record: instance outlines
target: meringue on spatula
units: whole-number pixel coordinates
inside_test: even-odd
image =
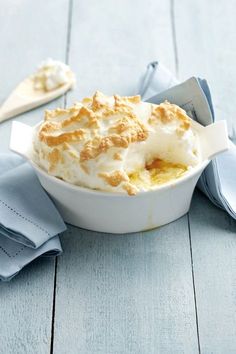
[[[75,76],[69,67],[69,66],[61,62],[50,59],[45,60],[47,61],[42,62],[35,73],[24,80],[17,86],[0,108],[0,122],[4,121],[15,116],[32,109],[44,104],[62,95],[75,86]]]

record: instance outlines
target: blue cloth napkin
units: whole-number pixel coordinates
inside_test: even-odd
[[[20,157],[14,154],[0,154],[0,280],[9,280],[13,277],[27,264],[36,258],[42,255],[49,256],[54,256],[59,255],[62,251],[58,234],[64,231],[66,227],[62,219],[51,200],[41,186],[31,166]]]
[[[148,65],[145,73],[141,80],[139,90],[143,100],[154,103],[159,103],[166,99],[173,103],[177,104],[186,110],[190,116],[201,124],[205,126],[214,122],[215,118],[211,96],[209,87],[206,80],[199,79],[194,77],[180,84],[172,74],[161,64],[157,62],[153,62]],[[236,220],[236,147],[230,140],[230,150],[216,157],[206,168],[199,179],[198,186],[207,197],[217,206],[223,209]]]

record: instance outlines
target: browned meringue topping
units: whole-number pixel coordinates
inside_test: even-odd
[[[35,146],[35,150],[41,162],[44,162],[44,167],[48,172],[72,183],[79,184],[92,188],[125,191],[130,195],[136,194],[143,182],[142,180],[144,175],[149,179],[150,185],[146,184],[147,189],[155,183],[160,184],[179,176],[187,170],[186,166],[179,164],[171,164],[155,155],[150,164],[150,158],[153,154],[153,147],[150,151],[152,155],[147,154],[149,163],[142,158],[136,157],[137,161],[128,156],[132,168],[127,165],[127,154],[131,146],[135,146],[141,152],[139,145],[145,147],[147,141],[154,146],[158,140],[154,134],[161,129],[165,130],[165,126],[171,127],[171,133],[177,139],[181,139],[185,132],[191,128],[191,121],[183,109],[166,101],[159,105],[155,105],[141,102],[140,96],[122,97],[118,95],[107,96],[98,91],[92,97],[84,98],[81,103],[77,103],[72,107],[65,109],[46,110],[44,120],[37,133],[38,142]],[[159,174],[161,178],[154,178],[155,174]],[[166,133],[167,139],[171,135]],[[194,155],[196,158],[196,146]]]
[[[190,127],[190,118],[189,118],[184,110],[178,106],[174,104],[172,104],[167,101],[165,101],[165,102],[153,107],[152,113],[148,123],[152,124],[159,120],[164,124],[170,123],[173,120],[177,118],[177,119],[181,121],[181,126],[183,130],[188,130]]]

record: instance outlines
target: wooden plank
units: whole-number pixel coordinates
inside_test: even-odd
[[[35,261],[27,267],[9,283],[0,283],[0,306],[1,310],[0,323],[0,353],[14,354],[17,353],[21,354],[50,353],[51,331],[51,321],[53,297],[54,269],[54,264],[55,260],[47,258]]]
[[[64,60],[66,48],[68,1],[64,0],[41,2],[26,0],[18,1],[10,0],[1,4],[0,19],[1,27],[0,36],[1,46],[0,67],[0,101],[4,99],[19,81],[32,72],[38,63],[49,56]],[[0,306],[1,310],[0,323],[0,352],[10,354],[50,353],[51,324],[54,284],[55,259],[44,259],[36,261],[22,270],[20,274],[9,283],[0,283]],[[8,147],[11,121],[0,124],[0,151],[7,151]],[[43,108],[39,108],[17,119],[34,125],[42,116]]]
[[[63,238],[63,248],[65,252],[65,257],[61,257],[58,262],[54,345],[55,353],[66,353],[69,347],[72,353],[172,353],[197,353],[197,341],[191,272],[191,264],[186,223],[186,216],[176,222],[160,229],[142,234],[124,235],[109,235],[95,233],[71,227]]]
[[[202,353],[236,353],[236,306],[235,302],[236,288],[235,282],[236,264],[235,254],[236,250],[236,240],[235,236],[236,228],[235,222],[225,213],[212,206],[203,196],[197,193],[190,214],[190,222],[193,260],[199,328],[200,342]],[[227,119],[230,125],[235,124],[235,108],[231,101],[236,93],[236,88],[234,84],[236,76],[235,65],[236,54],[235,27],[235,1],[209,1],[197,0],[191,1],[191,7],[188,0],[175,1],[175,22],[180,79],[184,79],[196,75],[207,78],[212,92],[216,115],[222,119]]]
[[[63,239],[64,256],[58,260],[55,321],[54,326],[54,353],[67,353],[68,349],[73,353],[197,353],[198,349],[191,267],[187,218],[185,217],[175,223],[154,231],[143,234],[136,234],[125,236],[99,234],[71,227]],[[122,0],[116,3],[108,1],[98,2],[90,1],[74,1],[70,55],[70,64],[77,74],[78,80],[77,90],[70,95],[69,102],[91,94],[97,89],[110,93],[131,94],[135,91],[140,74],[149,60],[162,59],[173,71],[174,67],[174,57],[170,18],[170,8],[168,2],[156,1],[137,1],[133,3]]]
[[[218,209],[211,204],[208,199],[199,192],[197,192],[194,199],[190,213],[190,222],[194,270],[198,316],[200,342],[202,353],[235,353],[236,347],[236,313],[235,309],[236,285],[236,259],[235,255],[236,249],[236,222],[223,211]]]
[[[232,126],[234,126],[236,138],[236,129],[235,108],[232,101],[236,94],[236,87],[235,83],[236,73],[235,67],[236,53],[235,8],[235,0],[224,1],[222,0],[216,2],[213,0],[206,1],[202,0],[193,0],[190,5],[188,0],[175,1],[175,14],[176,36],[178,51],[179,75],[181,79],[186,79],[194,75],[207,79],[210,86],[215,110],[218,118],[227,120],[230,132],[232,135]]]
[[[141,73],[145,70],[146,66],[149,62],[157,59],[165,63],[173,72],[175,68],[174,53],[170,21],[170,12],[169,3],[163,4],[159,1],[148,0],[145,3],[141,0],[134,2],[128,3],[124,0],[119,1],[118,5],[107,0],[103,0],[101,4],[93,0],[75,0],[73,12],[73,27],[71,39],[71,46],[70,64],[76,73],[78,81],[76,90],[69,95],[69,103],[92,94],[98,89],[107,94],[119,93],[124,95],[136,93]]]

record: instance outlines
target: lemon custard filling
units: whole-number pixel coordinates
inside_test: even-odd
[[[151,189],[158,185],[162,185],[171,181],[179,178],[185,174],[188,170],[188,167],[184,165],[173,163],[158,159],[155,159],[152,163],[148,165],[143,169],[139,171],[136,171],[130,174],[129,177],[129,181],[141,189]]]

